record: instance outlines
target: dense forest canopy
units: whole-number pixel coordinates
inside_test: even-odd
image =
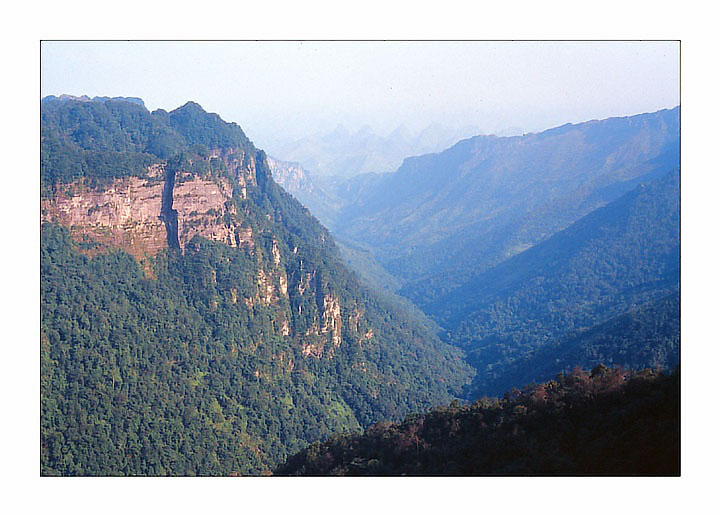
[[[578,368],[551,381],[512,391],[500,399],[482,398],[469,405],[453,404],[436,408],[427,413],[411,415],[400,423],[385,423],[374,425],[362,433],[339,434],[324,442],[315,444],[291,458],[275,471],[281,475],[504,475],[680,475],[679,404],[679,371],[671,375],[647,370],[639,373],[609,368],[601,364],[590,372]]]
[[[230,148],[250,151],[255,149],[240,127],[223,121],[218,115],[206,113],[197,103],[189,102],[169,113],[161,109],[150,113],[143,105],[123,100],[108,100],[82,101],[48,98],[42,103],[41,118],[41,184],[44,193],[60,184],[84,177],[94,185],[104,185],[114,178],[132,176],[145,177],[147,166],[192,150],[201,153],[211,148]]]
[[[475,393],[499,394],[523,381],[538,381],[548,377],[523,378],[514,377],[506,366],[519,360],[527,360],[537,351],[569,338],[575,332],[586,330],[678,292],[680,264],[679,211],[679,174],[672,172],[648,184],[641,185],[619,199],[591,213],[571,226],[532,248],[509,259],[423,308],[435,317],[448,332],[448,340],[469,351],[468,360],[480,370],[475,383]],[[608,336],[604,341],[606,359],[618,365],[675,367],[679,359],[679,312],[676,305],[675,311],[652,313],[655,324],[644,325],[644,332],[635,332],[633,342],[613,343]],[[560,355],[543,355],[558,371],[567,364],[560,362]],[[660,327],[661,317],[666,317],[674,323]],[[656,350],[661,361],[651,361],[652,349]],[[643,348],[645,360],[637,360]]]
[[[92,240],[74,241],[68,229],[50,222],[43,224],[41,239],[41,471],[42,475],[207,475],[262,474],[310,443],[339,431],[360,429],[380,420],[393,420],[456,397],[472,371],[462,360],[460,351],[445,344],[405,312],[374,296],[343,265],[330,234],[296,201],[273,182],[263,152],[256,149],[239,128],[191,103],[171,112],[148,112],[139,104],[120,100],[80,101],[52,99],[43,103],[43,191],[52,201],[54,189],[79,180],[98,190],[117,177],[146,177],[147,163],[163,163],[177,183],[196,176],[229,182],[233,189],[230,208],[253,233],[252,245],[233,247],[196,236],[184,249],[166,248],[153,257],[149,276],[133,256],[120,249],[100,248]],[[260,271],[275,271],[287,278],[287,294],[266,302],[257,302]],[[332,346],[317,328],[330,302],[335,304],[343,339]],[[245,196],[236,176],[209,154],[216,148],[254,174]],[[308,353],[306,343],[313,339],[323,353]],[[113,161],[115,154],[128,157],[129,162]],[[119,168],[106,169],[104,156]]]

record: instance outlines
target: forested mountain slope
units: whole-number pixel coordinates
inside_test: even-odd
[[[680,255],[679,222],[679,173],[673,172],[646,185],[641,185],[621,198],[593,212],[547,240],[484,272],[476,278],[421,307],[435,318],[448,332],[448,340],[468,351],[468,360],[477,367],[476,388],[481,392],[491,384],[495,385],[493,393],[502,393],[513,384],[503,368],[514,361],[524,359],[537,350],[579,331],[587,329],[648,303],[678,292],[679,287]],[[679,323],[667,327],[670,341],[678,340]],[[492,382],[496,374],[506,379],[503,383]],[[671,310],[669,317],[679,320],[679,313]],[[673,365],[663,360],[662,366]]]
[[[331,236],[303,207],[273,181],[264,153],[256,149],[237,125],[227,123],[192,102],[171,112],[148,112],[141,104],[120,100],[48,99],[42,103],[41,372],[41,474],[46,475],[218,475],[263,473],[309,443],[338,431],[356,429],[451,400],[471,375],[456,349],[444,344],[405,313],[370,294],[342,264]]]
[[[590,372],[577,369],[552,381],[510,392],[500,400],[483,398],[468,406],[454,404],[437,408],[428,413],[409,416],[403,423],[383,423],[374,425],[362,434],[356,433],[335,436],[331,439],[314,445],[292,457],[274,472],[280,475],[558,475],[658,475],[675,476],[680,475],[679,372],[669,375],[646,371],[635,373],[598,365]]]
[[[382,265],[408,285],[405,293],[414,301],[426,301],[441,293],[443,288],[456,286],[482,271],[548,238],[588,213],[620,197],[641,183],[649,181],[679,167],[679,108],[647,114],[567,125],[536,134],[512,137],[479,136],[464,140],[440,153],[408,158],[395,173],[374,177],[342,210],[330,227],[339,236],[372,248]]]
[[[477,377],[473,393],[500,393],[510,385],[523,385],[552,378],[560,372],[570,371],[575,367],[591,368],[593,364],[601,363],[639,370],[643,368],[670,370],[680,363],[680,296],[677,290],[668,296],[653,300],[613,318],[586,329],[571,332],[560,339],[541,347],[537,351],[527,354],[502,367]]]

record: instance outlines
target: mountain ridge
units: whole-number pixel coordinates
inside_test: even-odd
[[[395,173],[361,175],[348,179],[306,176],[322,187],[333,200],[329,203],[303,193],[301,187],[295,186],[294,195],[308,204],[321,221],[339,237],[374,250],[378,261],[404,284],[416,283],[419,290],[426,282],[453,283],[453,275],[464,277],[492,266],[541,241],[597,208],[621,196],[642,182],[651,180],[679,166],[679,107],[649,113],[569,124],[521,136],[500,137],[492,135],[467,138],[440,152],[406,158]],[[443,261],[434,260],[432,256],[443,256]]]

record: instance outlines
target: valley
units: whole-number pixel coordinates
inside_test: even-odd
[[[335,202],[318,209],[319,202],[296,184],[286,184],[289,191],[318,214],[339,242],[344,242],[346,263],[371,285],[406,300],[432,319],[442,339],[464,350],[478,373],[465,395],[471,400],[480,395],[498,395],[532,381],[546,381],[569,365],[546,351],[572,335],[608,321],[672,294],[679,295],[680,240],[679,233],[679,107],[652,113],[565,125],[536,134],[510,137],[478,136],[461,141],[442,152],[407,158],[395,173],[360,175],[345,181],[332,183],[303,172],[306,181],[323,184]],[[672,351],[659,362],[633,361],[613,353],[599,355],[610,365],[671,368],[679,362],[679,325],[663,334],[635,335],[639,350],[665,341]],[[545,357],[545,374],[514,376],[521,363],[537,360],[534,355]],[[587,359],[573,365],[594,366]]]

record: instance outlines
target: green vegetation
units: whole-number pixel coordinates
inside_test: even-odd
[[[91,258],[76,253],[63,227],[45,226],[42,237],[42,412],[41,430],[43,474],[80,475],[195,475],[260,474],[299,448],[336,431],[355,429],[381,419],[396,419],[406,413],[450,398],[469,376],[457,353],[424,334],[401,314],[354,290],[350,277],[341,284],[327,268],[326,274],[337,281],[344,309],[356,302],[365,313],[364,322],[376,332],[372,341],[358,345],[359,336],[348,329],[333,357],[304,357],[297,342],[280,336],[277,327],[288,306],[256,305],[251,309],[232,300],[254,297],[257,256],[198,238],[183,254],[173,251],[157,258],[155,280],[146,279],[135,260],[121,251]],[[290,301],[304,308],[306,320],[293,320],[294,327],[305,330],[319,310],[313,298]]]
[[[196,237],[183,250],[169,249],[157,255],[152,264],[154,279],[148,278],[133,256],[117,249],[91,258],[79,252],[94,245],[92,241],[73,242],[66,228],[44,223],[41,236],[41,475],[207,475],[262,474],[312,442],[340,431],[358,430],[380,420],[393,420],[454,398],[472,375],[459,350],[447,345],[402,311],[373,296],[342,264],[331,236],[302,206],[273,182],[263,153],[254,148],[238,128],[189,104],[170,113],[147,113],[142,106],[121,101],[83,102],[53,100],[43,103],[43,129],[58,146],[43,157],[49,164],[64,152],[113,152],[129,154],[151,150],[158,134],[168,136],[167,145],[153,157],[167,156],[167,171],[224,177],[235,188],[232,202],[244,226],[252,229],[254,245],[235,248]],[[236,178],[209,156],[208,148],[220,146],[241,161],[241,167],[254,162],[257,185],[247,187],[247,198],[241,195]],[[328,294],[337,300],[341,315],[342,342],[336,346],[317,329]],[[287,278],[287,293],[268,304],[258,301],[258,276],[260,270]],[[68,169],[51,165],[41,169],[49,196],[67,180]],[[92,168],[83,171],[85,180],[100,180],[104,170]],[[143,174],[128,166],[111,177]],[[309,343],[323,350],[318,356],[302,352]],[[292,330],[288,336],[282,330],[284,320]],[[274,245],[282,258],[275,262]]]
[[[436,334],[441,331],[438,325],[406,298],[395,293],[400,285],[399,281],[388,273],[378,262],[373,259],[371,252],[361,247],[349,242],[336,239],[340,254],[347,267],[356,274],[366,285],[372,289],[377,296],[388,301],[388,303],[401,308],[429,330]]]
[[[221,165],[206,158],[209,148],[232,148],[254,155],[254,148],[239,126],[226,123],[216,114],[208,114],[196,103],[190,102],[170,113],[160,110],[150,113],[142,104],[114,99],[82,102],[50,98],[43,100],[41,114],[41,185],[43,196],[51,195],[57,185],[84,178],[91,188],[101,188],[114,179],[129,176],[146,177],[147,165],[171,158],[177,162],[190,163],[189,156],[199,158],[202,169],[190,169],[191,172],[206,172]]]
[[[468,361],[479,370],[470,395],[500,394],[519,382],[544,380],[563,369],[562,356],[545,353],[533,356],[548,359],[547,366],[557,367],[551,374],[539,377],[513,376],[511,364],[532,362],[533,354],[544,347],[557,345],[560,341],[676,292],[679,288],[679,174],[673,172],[646,185],[642,185],[607,206],[597,210],[545,241],[480,274],[476,278],[421,307],[448,331],[446,339],[468,351]],[[654,322],[643,325],[648,334],[641,337],[637,331],[622,345],[626,351],[634,346],[645,347],[645,358],[651,359],[650,349],[661,341],[678,343],[679,337],[679,312],[667,314],[677,323],[661,327],[667,334],[659,335]],[[670,353],[664,354],[662,363],[626,360],[608,344],[609,355],[620,364],[646,367],[651,365],[674,366],[678,358],[677,345]]]
[[[403,315],[373,304],[373,299],[355,291],[349,277],[338,292],[345,303],[358,302],[377,337],[359,347],[356,335],[349,331],[332,358],[305,357],[296,341],[279,336],[278,321],[286,315],[287,306],[233,304],[233,290],[239,300],[255,296],[256,255],[199,239],[182,254],[173,251],[158,257],[155,267],[157,280],[146,279],[136,261],[122,251],[90,258],[76,253],[64,227],[47,225],[42,233],[42,263],[41,424],[42,474],[50,475],[217,475],[262,473],[301,447],[337,431],[356,429],[381,419],[391,419],[449,398],[468,376],[457,353],[417,331]],[[309,326],[318,309],[313,299],[292,300],[305,308],[306,320],[293,322],[298,329]],[[329,278],[338,274],[325,269]]]
[[[88,238],[73,242],[67,228],[44,223],[41,236],[41,475],[206,475],[265,474],[301,450],[276,472],[286,474],[678,474],[678,376],[596,367],[591,374],[578,369],[553,381],[463,407],[457,402],[424,415],[419,413],[463,395],[500,394],[513,386],[552,378],[558,372],[601,362],[635,368],[672,368],[679,360],[679,177],[674,168],[673,112],[658,114],[652,124],[670,120],[668,129],[638,133],[623,122],[611,122],[612,138],[603,140],[603,125],[569,126],[530,137],[526,151],[517,150],[518,139],[473,139],[433,157],[408,160],[395,177],[361,178],[365,194],[381,187],[406,210],[431,189],[448,184],[446,168],[464,173],[468,150],[483,157],[481,182],[494,178],[500,162],[488,157],[495,146],[519,152],[512,177],[473,212],[460,242],[436,236],[450,228],[437,213],[425,221],[423,212],[391,213],[380,196],[371,200],[353,235],[392,235],[423,222],[422,232],[392,243],[354,241],[338,248],[329,232],[271,177],[265,154],[253,146],[241,129],[191,103],[171,112],[148,112],[141,103],[114,99],[87,101],[48,99],[42,104],[41,171],[42,196],[53,197],[77,181],[99,190],[118,177],[147,177],[148,164],[165,163],[164,207],[170,247],[151,259],[149,276],[133,257],[121,250],[108,250]],[[225,213],[212,213],[216,225],[251,229],[253,244],[235,248],[196,237],[181,250],[169,202],[173,186],[198,176],[231,184],[234,193]],[[540,176],[528,166],[559,147],[556,163],[571,163],[578,175],[568,187],[558,165],[534,191],[526,180]],[[649,152],[622,164],[608,159],[640,137],[654,140]],[[408,264],[401,292],[415,301],[434,322],[397,299],[395,271]],[[326,325],[328,305],[339,308],[340,342],[334,344]],[[447,190],[437,206],[463,221],[463,206]],[[281,277],[288,293],[261,299],[259,280],[278,285]],[[565,136],[588,142],[589,155],[574,159]],[[479,189],[453,181],[449,188],[471,204]],[[371,292],[342,264],[341,254],[381,292]],[[615,163],[607,176],[591,178],[594,166]],[[233,170],[253,170],[252,180],[242,186]],[[471,230],[480,219],[492,229],[480,235]],[[558,187],[565,197],[542,197]],[[441,324],[446,344],[433,333]]]
[[[274,472],[279,475],[631,475],[680,475],[679,406],[679,372],[669,375],[648,371],[634,373],[599,365],[590,372],[577,369],[552,381],[509,392],[501,399],[482,398],[469,406],[454,404],[437,408],[428,413],[409,416],[400,424],[383,423],[374,425],[364,432],[339,434],[324,442],[315,444],[291,458]]]
[[[680,325],[680,297],[677,291],[671,295],[649,302],[642,306],[585,330],[573,332],[557,341],[542,347],[536,351],[476,380],[475,385],[476,392],[499,392],[508,385],[523,385],[532,381],[551,378],[560,371],[571,371],[575,366],[588,367],[598,363],[621,366],[637,370],[647,367],[663,369],[670,369],[679,363]]]

